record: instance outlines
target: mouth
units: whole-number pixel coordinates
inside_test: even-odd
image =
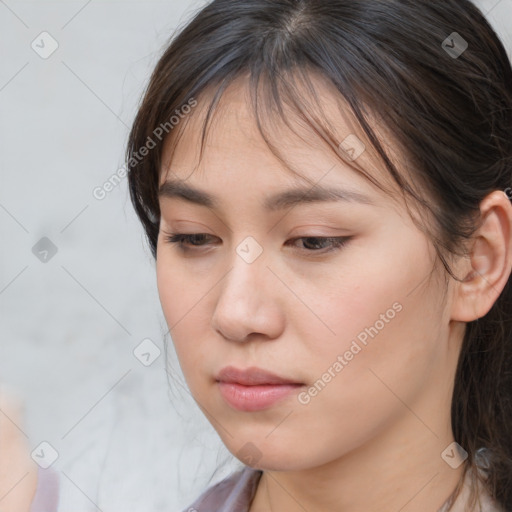
[[[216,378],[216,381],[221,395],[228,404],[237,411],[252,412],[267,409],[296,391],[300,387],[304,386],[304,383],[298,382],[288,378],[282,377],[262,369],[256,367],[252,367],[242,370],[229,366],[222,369]]]

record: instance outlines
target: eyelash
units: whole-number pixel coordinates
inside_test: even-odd
[[[290,241],[303,240],[320,240],[331,241],[331,247],[326,250],[313,250],[303,249],[313,255],[314,253],[323,255],[340,249],[347,244],[351,237],[326,237],[310,236],[308,237],[298,237],[290,240]],[[194,237],[207,237],[210,235],[203,233],[192,234],[178,233],[166,234],[165,239],[167,243],[174,244],[183,252],[193,252],[197,249],[191,248],[184,243],[184,239],[189,241]],[[205,246],[204,244],[200,245],[191,245],[196,248]]]

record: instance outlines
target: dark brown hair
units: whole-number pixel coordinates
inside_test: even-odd
[[[131,198],[155,259],[160,217],[158,190],[164,142],[176,124],[170,118],[181,119],[187,105],[214,91],[203,131],[203,144],[210,115],[226,87],[241,76],[249,79],[258,125],[271,149],[277,151],[264,134],[258,112],[262,108],[281,116],[285,99],[342,158],[334,137],[308,109],[293,81],[302,78],[315,97],[315,87],[308,77],[316,73],[334,86],[400,188],[422,206],[435,222],[429,235],[448,273],[454,278],[447,263],[450,254],[462,253],[478,226],[479,206],[485,196],[495,190],[509,190],[512,185],[512,69],[504,47],[480,11],[467,0],[215,0],[204,7],[172,40],[154,70],[133,125],[127,149],[128,173]],[[510,278],[488,315],[467,324],[457,371],[451,410],[454,438],[468,453],[465,470],[475,466],[480,447],[486,449],[488,468],[485,484],[490,494],[507,510],[512,510],[512,287]],[[400,173],[369,124],[377,116],[392,135],[406,161],[411,180]],[[264,102],[259,99],[259,85],[263,85]]]

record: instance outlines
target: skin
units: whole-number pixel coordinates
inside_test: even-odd
[[[352,189],[369,197],[372,203],[338,202],[301,204],[275,213],[263,210],[262,203],[266,197],[294,186],[312,186],[289,172],[272,154],[257,130],[247,99],[246,83],[234,82],[224,94],[201,161],[198,150],[205,105],[201,102],[187,121],[174,152],[168,140],[164,154],[161,179],[178,178],[217,197],[220,207],[211,209],[179,198],[160,197],[161,219],[156,265],[159,296],[183,372],[191,393],[229,450],[235,454],[250,441],[255,459],[252,466],[265,470],[249,512],[279,511],[354,512],[393,510],[404,512],[437,511],[461,479],[463,465],[453,470],[440,455],[454,440],[449,417],[456,365],[466,322],[486,314],[505,285],[511,270],[512,207],[503,192],[492,193],[482,205],[487,219],[480,230],[473,257],[454,260],[454,270],[467,281],[447,283],[429,238],[414,224],[403,203],[385,194],[333,155],[304,128],[308,143],[282,127],[272,139],[302,174],[318,183]],[[243,369],[254,365],[304,384],[300,391],[308,390],[348,348],[359,333],[377,321],[396,302],[403,309],[307,404],[300,403],[295,393],[262,412],[242,412],[232,409],[220,395],[215,377],[227,364]],[[168,233],[205,233],[210,236],[185,253],[165,239]],[[299,237],[330,237],[351,236],[346,245],[330,252],[321,251]],[[235,250],[248,235],[255,238],[264,252],[250,265]],[[391,183],[368,148],[356,161],[383,183]],[[335,112],[338,105],[328,87],[320,81],[317,88],[329,112]],[[355,130],[338,116],[331,117],[340,141]]]
[[[29,455],[29,447],[26,438],[20,429],[22,425],[22,408],[19,402],[0,389],[0,510],[8,512],[28,512],[37,488],[37,466]]]

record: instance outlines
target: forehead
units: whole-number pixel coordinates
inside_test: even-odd
[[[378,182],[391,184],[390,177],[384,172],[382,163],[340,93],[324,78],[313,75],[309,83],[299,82],[293,84],[293,88],[283,92],[277,104],[272,90],[265,84],[258,90],[256,109],[247,78],[240,78],[231,83],[223,92],[217,104],[213,106],[203,140],[203,131],[215,92],[213,88],[205,91],[197,100],[198,104],[190,114],[185,117],[165,141],[160,172],[160,185],[172,176],[191,181],[195,179],[207,180],[214,169],[222,168],[223,178],[230,180],[241,176],[249,167],[252,172],[251,179],[255,179],[264,169],[277,180],[312,183],[336,179],[336,172],[329,172],[336,166],[350,172],[352,181],[369,183],[360,172],[370,174]],[[387,136],[382,138],[389,149],[390,141]],[[299,108],[292,102],[300,100]]]

